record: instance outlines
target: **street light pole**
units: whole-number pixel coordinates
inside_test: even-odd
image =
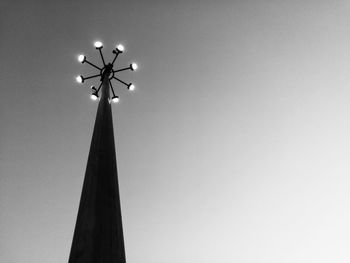
[[[89,62],[88,64],[101,71],[95,76],[79,79],[81,83],[90,78],[100,77],[101,82],[98,89],[93,87],[92,99],[99,99],[99,91],[101,88],[101,95],[97,111],[84,180],[80,203],[73,238],[69,259],[68,263],[125,263],[126,261],[123,232],[121,208],[115,147],[111,105],[111,101],[115,102],[117,97],[114,92],[111,81],[114,77],[115,73],[113,69],[114,58],[113,63],[106,64],[102,52],[102,43],[99,42],[96,47],[99,51],[103,64],[101,68]],[[85,56],[79,55],[79,61],[83,63],[87,61]],[[110,88],[113,94],[112,99],[110,99]]]

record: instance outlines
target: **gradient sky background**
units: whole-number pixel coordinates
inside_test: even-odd
[[[123,79],[136,82],[137,90],[132,94],[119,87],[120,104],[113,106],[114,122],[127,258],[128,263],[165,263],[338,262],[350,263],[350,1],[344,1],[46,1],[24,1],[2,0],[0,4],[0,75],[1,81],[0,116],[0,263],[62,263],[68,260],[97,106],[90,98],[89,82],[82,86],[75,83],[74,75],[91,73],[90,66],[77,63],[76,56],[83,51],[93,62],[100,63],[93,41],[103,40],[105,57],[111,58],[114,45],[120,41],[128,49],[118,62],[121,67],[134,60],[140,65],[137,73],[123,73]]]

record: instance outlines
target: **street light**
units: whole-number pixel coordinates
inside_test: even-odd
[[[92,100],[97,100],[98,99],[98,95],[95,91],[94,93],[92,93],[90,97],[91,97]]]
[[[119,102],[119,97],[115,95],[112,97],[112,101],[115,103]]]
[[[134,91],[135,87],[134,85],[130,83],[128,86],[128,88],[130,91]]]
[[[136,69],[137,71],[138,65],[136,63],[132,63],[130,66],[131,70],[135,71]]]
[[[115,145],[111,104],[119,102],[119,96],[114,91],[112,84],[114,80],[121,84],[126,90],[134,90],[135,86],[131,83],[123,81],[120,76],[124,73],[118,73],[126,70],[133,71],[137,69],[137,65],[131,62],[126,64],[126,67],[115,67],[114,63],[119,55],[125,53],[123,45],[119,44],[112,47],[113,54],[109,61],[105,61],[102,51],[104,47],[101,41],[96,41],[94,46],[99,54],[102,61],[96,65],[88,60],[89,57],[83,54],[76,56],[79,62],[91,66],[93,71],[90,76],[86,76],[76,75],[77,82],[84,83],[91,79],[95,79],[96,84],[91,86],[90,96],[92,100],[98,101],[96,116],[86,168],[85,176],[70,254],[68,262],[73,263],[82,262],[86,263],[109,262],[117,262],[121,263],[126,262],[123,232],[117,167],[116,160]]]
[[[122,44],[118,44],[116,47],[117,51],[121,52],[120,53],[124,51],[125,49],[123,45]]]
[[[97,90],[95,86],[91,86],[92,92],[91,99],[96,100],[99,98],[99,91],[103,83],[109,86],[111,90],[113,95],[111,99],[112,102],[119,102],[119,97],[115,95],[111,80],[116,80],[124,85],[129,91],[133,91],[136,87],[131,83],[127,83],[123,81],[116,76],[116,73],[128,70],[135,71],[138,67],[136,63],[132,63],[127,67],[115,70],[113,68],[115,62],[119,54],[125,50],[124,46],[121,44],[116,45],[115,51],[114,49],[112,53],[115,55],[113,61],[110,63],[106,64],[102,53],[103,43],[97,40],[94,44],[95,48],[99,51],[99,53],[104,66],[100,67],[87,60],[86,56],[82,54],[78,56],[78,61],[82,63],[86,63],[95,68],[99,71],[99,73],[88,77],[84,77],[80,75],[75,78],[78,83],[84,83],[85,80],[94,78],[99,77],[101,82]]]
[[[86,59],[86,58],[87,57],[82,54],[78,56],[78,61],[82,63],[84,63]]]
[[[103,46],[102,42],[98,41],[97,40],[94,44],[94,45],[97,49],[101,49]]]
[[[76,81],[79,83],[83,83],[84,82],[84,78],[80,75],[76,77]]]

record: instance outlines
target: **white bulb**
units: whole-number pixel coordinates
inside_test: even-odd
[[[138,67],[139,66],[135,63],[132,63],[131,66],[132,70],[136,70]]]
[[[131,92],[132,91],[136,88],[135,87],[132,83],[131,86],[130,84],[128,88]]]
[[[82,75],[81,77],[80,75],[76,77],[76,81],[79,83],[82,83],[83,81]]]
[[[97,100],[98,96],[97,98],[96,94],[93,94],[90,96],[92,100]]]
[[[81,54],[81,55],[78,56],[78,61],[82,63],[84,62],[85,58],[85,56]]]
[[[117,97],[113,97],[112,100],[114,103],[120,102],[119,101],[119,97],[115,96]]]
[[[97,40],[94,44],[94,45],[96,48],[100,48],[104,46],[103,45],[102,42],[98,41]]]
[[[121,52],[123,52],[125,49],[123,45],[122,44],[118,44],[116,47],[117,50]]]

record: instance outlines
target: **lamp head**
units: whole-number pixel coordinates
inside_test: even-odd
[[[119,102],[119,97],[115,95],[112,97],[112,101],[115,103]]]
[[[101,41],[96,41],[94,44],[95,48],[98,49],[102,49],[103,47],[103,45]]]
[[[92,100],[97,100],[99,97],[97,93],[97,91],[96,91],[92,93],[90,97],[91,97]]]
[[[128,90],[133,91],[135,90],[135,87],[131,82],[128,86]]]
[[[130,69],[133,71],[137,70],[138,66],[136,63],[132,63],[131,65],[130,63]]]
[[[79,83],[83,83],[84,82],[84,78],[80,75],[76,77],[76,81]]]
[[[118,44],[116,47],[116,50],[120,53],[122,53],[125,49],[123,45],[122,44]]]
[[[81,53],[78,57],[78,61],[82,63],[84,63],[86,59],[86,56],[82,54]]]

